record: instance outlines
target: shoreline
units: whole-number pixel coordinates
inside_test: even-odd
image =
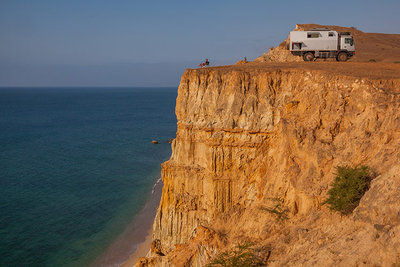
[[[144,206],[124,231],[107,249],[104,253],[97,258],[91,266],[111,267],[117,267],[124,266],[122,267],[134,266],[136,262],[140,257],[145,257],[150,248],[152,237],[152,229],[154,220],[161,198],[163,184],[160,177],[156,182],[153,187],[151,194]]]
[[[141,243],[137,246],[137,248],[134,253],[130,256],[128,260],[121,265],[119,266],[122,267],[134,267],[139,258],[147,256],[146,255],[150,250],[152,239],[152,234],[153,232],[152,227],[151,227],[148,232],[148,234],[146,237],[145,241]]]

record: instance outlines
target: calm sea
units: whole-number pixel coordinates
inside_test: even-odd
[[[170,157],[170,145],[165,140],[175,137],[176,121],[174,110],[177,88],[0,88],[0,266],[85,266],[94,261],[128,225],[143,206],[151,193],[153,184],[160,176],[160,164]],[[150,142],[155,139],[160,141],[160,145],[154,145]]]

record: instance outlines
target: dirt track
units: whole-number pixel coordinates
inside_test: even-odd
[[[204,70],[210,69],[227,70],[257,70],[255,69],[264,70],[279,70],[292,69],[315,70],[319,70],[342,75],[355,77],[377,79],[400,79],[400,63],[380,63],[372,62],[368,63],[356,62],[331,62],[318,61],[314,62],[306,62],[284,63],[251,63],[236,65],[218,66],[216,67],[204,68]]]

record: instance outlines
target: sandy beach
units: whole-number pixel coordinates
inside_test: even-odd
[[[146,255],[150,248],[152,233],[152,226],[161,197],[162,187],[162,183],[160,178],[154,186],[151,196],[143,208],[128,227],[106,251],[94,262],[92,266],[112,267],[125,266],[123,267],[134,266],[137,260],[138,259]]]
[[[136,250],[130,257],[121,267],[130,267],[134,266],[139,258],[142,257],[146,256],[147,253],[150,249],[152,238],[152,229],[150,229],[147,236],[146,237],[145,241],[138,246]]]

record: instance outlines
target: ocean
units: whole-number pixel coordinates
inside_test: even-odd
[[[169,158],[171,152],[170,145],[166,140],[174,138],[176,133],[176,118],[174,112],[177,88],[0,88],[0,266],[88,266],[100,256],[131,223],[150,197],[153,186],[160,177],[161,163]],[[159,140],[159,145],[152,144],[151,140]]]

